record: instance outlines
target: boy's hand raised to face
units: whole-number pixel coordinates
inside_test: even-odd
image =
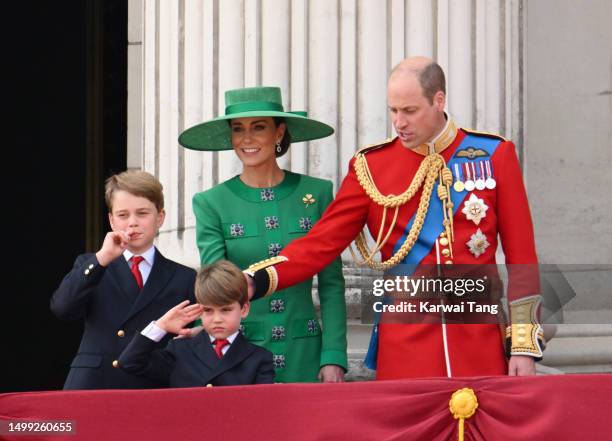
[[[202,332],[204,328],[200,325],[201,326],[195,326],[191,328],[186,328],[182,330],[185,332],[173,338],[175,339],[190,338],[194,338]]]
[[[100,250],[96,253],[96,257],[101,266],[107,266],[124,252],[127,247],[130,240],[129,233],[122,231],[111,231],[106,234],[103,244]]]
[[[203,311],[203,306],[198,303],[189,305],[189,300],[185,300],[165,313],[160,319],[156,321],[157,326],[167,332],[175,334],[188,336],[190,334],[190,330],[184,327],[201,316]]]

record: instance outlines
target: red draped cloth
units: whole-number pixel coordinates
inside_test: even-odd
[[[457,440],[457,424],[449,411],[449,401],[453,392],[464,387],[473,388],[478,400],[478,410],[466,423],[465,440],[481,441],[528,440],[597,440],[610,439],[609,415],[612,410],[612,375],[560,375],[556,376],[514,377],[439,378],[333,384],[288,384],[186,389],[76,391],[9,393],[0,395],[0,440],[131,440],[170,441],[235,440],[264,441],[361,440],[421,440],[430,441]],[[33,437],[16,436],[5,432],[9,421],[72,421],[76,423],[76,435],[37,434]]]

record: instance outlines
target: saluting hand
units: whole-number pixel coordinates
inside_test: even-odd
[[[157,326],[167,332],[175,334],[188,336],[191,331],[187,328],[184,327],[201,316],[203,311],[203,306],[198,303],[189,305],[189,300],[185,300],[165,313],[161,318],[156,321]]]
[[[187,328],[183,329],[183,333],[178,335],[174,337],[174,339],[193,338],[200,334],[203,330],[203,326],[199,325],[201,326],[196,326],[191,328]]]

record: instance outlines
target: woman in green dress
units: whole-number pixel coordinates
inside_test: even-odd
[[[243,268],[254,262],[277,255],[283,246],[307,233],[333,199],[332,182],[280,169],[276,159],[286,153],[292,141],[304,141],[326,137],[333,133],[333,129],[326,124],[307,118],[305,112],[284,112],[279,87],[256,87],[228,91],[225,95],[226,104],[225,115],[185,130],[179,138],[180,145],[197,150],[234,150],[243,165],[242,173],[193,197],[193,208],[196,219],[197,244],[203,265],[226,258]],[[318,320],[312,298],[312,279],[252,303],[250,313],[240,327],[248,340],[273,352],[277,382],[342,382],[347,368],[346,310],[341,262],[339,258],[318,274],[318,288],[322,324]]]

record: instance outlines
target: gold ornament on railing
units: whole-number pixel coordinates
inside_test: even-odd
[[[358,265],[366,264],[375,270],[387,270],[400,263],[409,253],[420,235],[429,206],[431,196],[436,179],[439,179],[437,195],[442,202],[444,218],[443,225],[449,241],[449,247],[452,258],[453,224],[453,204],[450,197],[450,186],[453,182],[453,176],[451,171],[446,165],[444,158],[439,153],[430,153],[422,161],[408,188],[400,195],[382,195],[375,184],[368,166],[365,154],[357,153],[354,163],[354,167],[358,181],[368,196],[376,203],[384,208],[381,224],[374,248],[370,249],[366,241],[366,234],[362,230],[355,240],[355,244],[363,259],[360,262],[350,246],[349,250]],[[422,186],[423,189],[413,224],[404,242],[395,254],[386,261],[377,262],[373,261],[375,254],[381,250],[386,243],[392,232],[397,220],[399,207],[405,204],[413,198]],[[394,215],[386,234],[383,235],[387,212],[391,208],[395,209]]]
[[[449,402],[449,408],[453,418],[459,420],[458,435],[458,441],[464,441],[464,425],[465,419],[467,419],[474,415],[478,407],[478,400],[472,388],[464,388],[454,392]]]

